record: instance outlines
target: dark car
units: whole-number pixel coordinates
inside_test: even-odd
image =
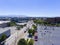
[[[35,36],[34,39],[36,41],[38,41],[38,36]]]
[[[32,34],[29,34],[28,37],[31,38],[32,38]]]
[[[26,33],[26,31],[23,32]]]

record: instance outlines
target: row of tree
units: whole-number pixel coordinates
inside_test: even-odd
[[[28,30],[29,36],[29,37],[32,36],[30,37],[34,36],[35,33],[37,29],[37,26],[33,25],[32,27],[33,28]]]
[[[60,26],[60,23],[50,23],[46,21],[42,20],[34,20],[34,23],[43,25],[52,26]]]

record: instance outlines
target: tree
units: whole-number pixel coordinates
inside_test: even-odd
[[[17,26],[17,30],[20,30],[20,26]]]
[[[24,39],[20,39],[18,43],[18,45],[27,45],[27,41]]]
[[[34,25],[32,26],[34,31],[35,30],[37,29],[37,26]]]
[[[20,25],[21,28],[23,28],[23,25]]]
[[[37,20],[34,20],[34,23],[37,23]]]
[[[34,36],[35,32],[35,30],[32,31],[32,36]]]
[[[5,34],[2,34],[1,38],[0,36],[0,42],[4,41],[7,37]]]
[[[24,24],[25,27],[27,24]]]
[[[33,39],[30,39],[29,43],[28,41],[28,45],[33,45],[34,43]]]
[[[10,21],[8,25],[11,26],[16,26],[16,22],[11,21],[11,23]]]
[[[29,29],[28,32],[30,34],[33,32],[32,29]]]

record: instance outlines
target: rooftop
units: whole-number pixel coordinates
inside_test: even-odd
[[[10,30],[12,35],[14,33],[18,30],[15,29],[17,28],[13,26],[14,27],[10,27],[0,28],[0,34],[6,31]],[[12,32],[12,30],[13,30],[13,31]]]
[[[0,21],[0,24],[11,22],[9,21]]]
[[[24,23],[17,23],[17,25],[21,25],[28,24],[26,22]]]

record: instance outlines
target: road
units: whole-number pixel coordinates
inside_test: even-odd
[[[36,41],[35,40],[34,45],[60,45],[60,27],[54,27],[50,26],[52,27],[48,26],[43,26],[39,25],[37,26],[38,36],[38,41]]]
[[[29,21],[27,24],[27,26],[18,31],[13,34],[7,39],[6,40],[5,45],[17,45],[18,41],[22,38],[27,38],[27,33],[28,35],[27,31],[25,34],[24,31],[25,31],[29,28],[32,28],[33,22],[34,21]]]

